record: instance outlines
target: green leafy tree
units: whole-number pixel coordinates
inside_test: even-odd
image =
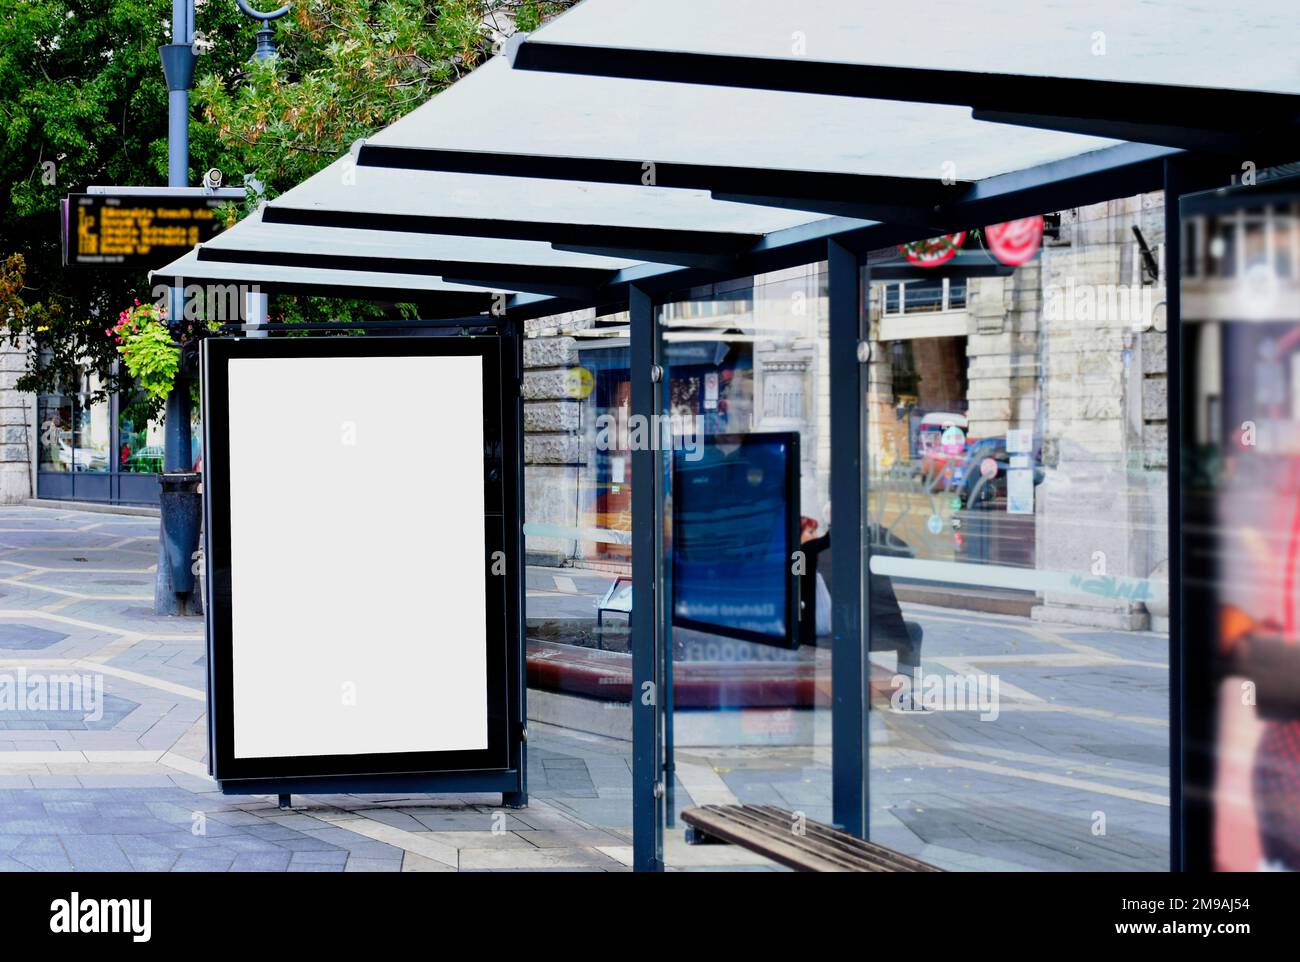
[[[0,0],[0,263],[6,263],[9,307],[0,301],[0,321],[11,335],[26,335],[32,352],[29,370],[17,385],[22,391],[48,391],[77,384],[83,372],[97,373],[105,390],[120,389],[128,381],[109,331],[119,312],[136,298],[151,299],[146,276],[129,270],[62,267],[58,199],[91,184],[160,185],[166,182],[167,97],[157,47],[169,41],[170,0]],[[301,0],[275,26],[280,55],[274,65],[251,62],[256,24],[239,12],[233,0],[197,0],[195,29],[203,40],[190,126],[191,184],[198,184],[198,172],[216,166],[237,186],[254,175],[273,197],[340,157],[355,139],[370,135],[434,95],[488,57],[496,41],[518,29],[530,30],[573,3],[569,0]],[[272,303],[272,319],[294,321],[403,315],[410,307],[277,296]]]
[[[24,391],[75,389],[84,370],[98,373],[105,388],[114,388],[115,345],[105,332],[132,298],[149,296],[145,275],[122,269],[64,268],[60,240],[59,199],[89,185],[158,185],[166,183],[167,95],[157,47],[169,41],[170,0],[0,0],[0,260],[9,261],[10,304],[0,318],[11,335],[25,334],[32,353],[28,371],[17,384]],[[234,74],[248,55],[252,41],[247,21],[233,4],[210,1],[202,7],[201,24],[214,41],[204,59],[207,72]],[[195,145],[211,150],[212,133],[192,124]],[[20,253],[21,263],[7,259]]]
[[[212,165],[255,177],[271,198],[311,176],[348,151],[352,143],[399,119],[491,56],[497,43],[518,29],[530,30],[575,2],[485,2],[481,0],[382,0],[308,0],[296,4],[289,15],[277,23],[278,58],[270,62],[250,62],[233,77],[209,72],[196,83],[196,99],[218,143]],[[415,306],[297,297],[272,298],[271,319],[289,322],[415,316]]]

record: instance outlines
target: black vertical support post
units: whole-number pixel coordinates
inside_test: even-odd
[[[508,671],[512,732],[509,763],[518,773],[518,791],[503,793],[503,805],[513,808],[523,808],[528,802],[527,759],[526,597],[525,543],[522,529],[524,517],[523,398],[522,394],[523,360],[522,352],[523,322],[506,318],[501,325],[501,362],[503,383],[512,386],[503,407],[504,432],[502,457],[503,493],[506,500],[504,542],[511,577],[516,590],[507,595],[507,617],[516,648],[511,650]]]
[[[672,603],[673,591],[671,542],[665,546],[663,532],[669,528],[667,521],[671,516],[668,506],[673,495],[672,479],[675,451],[669,444],[661,458],[661,486],[657,502],[660,513],[658,518],[659,544],[659,589],[656,606],[662,681],[660,703],[661,736],[663,765],[662,778],[665,788],[663,809],[666,829],[675,828],[675,801],[674,693]],[[661,350],[662,385],[671,385],[671,365]],[[661,389],[657,398],[661,414],[666,414],[668,391]],[[661,328],[656,324],[656,344],[662,344]],[[661,431],[657,436],[662,440],[664,436]]]
[[[643,442],[632,451],[632,562],[633,602],[631,615],[633,758],[633,868],[637,871],[663,871],[663,809],[661,700],[663,695],[658,578],[662,553],[661,453],[652,429],[660,409],[662,368],[652,296],[634,285],[629,288],[630,339],[631,419],[644,423]]]
[[[860,345],[864,345],[862,295],[864,287],[859,257],[854,251],[833,240],[828,242],[828,293],[831,400],[831,559],[835,576],[832,593],[832,758],[833,820],[838,827],[864,839],[868,833],[868,679],[867,640],[869,636],[868,541],[864,463],[867,364],[859,358]]]
[[[1200,871],[1209,867],[1210,808],[1203,792],[1212,779],[1212,761],[1205,738],[1212,712],[1208,674],[1213,642],[1209,626],[1215,623],[1214,598],[1203,590],[1185,594],[1185,582],[1190,572],[1193,585],[1203,585],[1214,576],[1205,570],[1207,536],[1199,533],[1195,517],[1191,532],[1200,551],[1192,557],[1183,521],[1201,509],[1190,506],[1184,487],[1192,445],[1185,384],[1189,365],[1195,361],[1183,352],[1189,340],[1181,319],[1182,235],[1181,200],[1184,195],[1223,185],[1227,179],[1222,164],[1182,155],[1164,162],[1165,220],[1165,275],[1168,451],[1167,460],[1168,518],[1170,740],[1170,871]]]

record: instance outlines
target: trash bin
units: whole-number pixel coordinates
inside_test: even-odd
[[[171,575],[173,591],[177,594],[189,594],[194,588],[193,555],[197,549],[202,517],[202,497],[198,487],[203,475],[193,472],[160,474],[160,502],[162,535],[165,552]]]

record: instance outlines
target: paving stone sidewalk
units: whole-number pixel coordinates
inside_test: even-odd
[[[0,705],[0,871],[64,870],[223,871],[433,871],[527,869],[626,870],[631,853],[630,834],[594,824],[540,796],[526,810],[504,810],[498,796],[294,796],[295,811],[282,812],[270,797],[224,797],[206,775],[205,652],[201,619],[156,617],[151,610],[157,547],[157,518],[21,506],[0,508],[0,679],[27,680],[53,674],[87,679],[88,695],[71,710],[56,711],[43,704]],[[561,795],[592,788],[588,768],[584,786],[573,767],[566,783],[562,738],[532,762],[542,787],[554,779]],[[620,756],[614,765],[593,765],[604,779],[631,778]]]
[[[157,518],[19,505],[0,509],[0,693],[25,675],[76,674],[96,693],[92,709],[0,702],[0,871],[66,870],[369,871],[626,870],[631,860],[631,744],[618,738],[530,721],[528,808],[505,811],[498,796],[294,796],[295,811],[282,812],[271,798],[223,796],[207,775],[205,699],[206,662],[201,619],[156,617],[152,611]],[[1168,865],[1168,636],[1108,632],[905,604],[905,613],[925,626],[925,671],[996,674],[1001,684],[1001,714],[990,721],[977,711],[891,712],[887,703],[871,712],[871,837],[949,869],[1162,870]],[[737,713],[677,713],[675,808],[716,800],[775,804],[831,821],[829,713],[821,711],[805,744],[782,734],[780,712],[758,725]],[[730,846],[685,846],[679,820],[666,834],[666,860],[672,868],[772,870],[771,863]],[[601,577],[529,569],[529,604],[584,612]],[[686,737],[699,722],[715,738],[692,745]]]

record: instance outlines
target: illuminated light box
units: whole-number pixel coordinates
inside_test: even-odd
[[[798,590],[792,557],[799,544],[799,434],[792,432],[710,435],[701,447],[673,451],[672,614],[674,625],[726,637],[789,648],[798,646]]]
[[[203,343],[205,520],[210,607],[209,630],[214,773],[217,780],[504,769],[507,765],[506,592],[501,476],[502,398],[501,356],[496,338],[363,338],[209,339]]]

